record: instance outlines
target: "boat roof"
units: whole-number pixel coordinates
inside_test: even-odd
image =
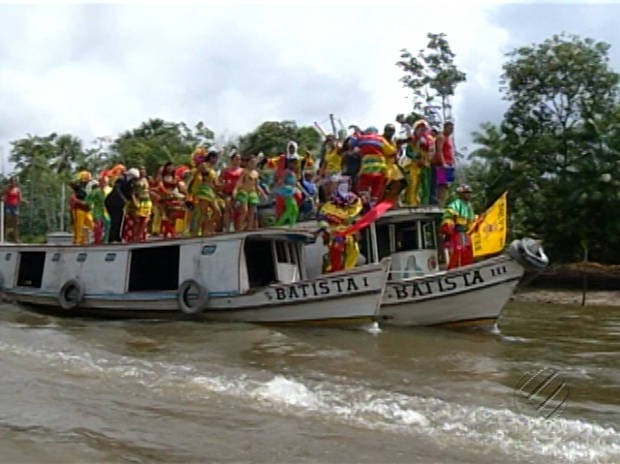
[[[248,239],[256,239],[289,241],[299,243],[313,243],[316,239],[316,234],[312,231],[299,228],[272,227],[270,228],[263,228],[252,231],[221,233],[212,236],[200,237],[155,238],[142,242],[130,243],[77,245],[70,243],[63,244],[57,243],[43,243],[39,244],[35,243],[1,243],[0,247],[15,248],[24,248],[33,250],[56,249],[64,248],[75,249],[92,250],[96,249],[109,251],[113,251],[129,249],[168,246],[196,243],[232,241],[238,241]]]
[[[378,222],[390,222],[389,219],[397,219],[401,220],[408,219],[420,219],[437,218],[443,216],[444,209],[438,206],[420,206],[416,207],[400,206],[398,207],[392,208],[385,213],[379,218]]]

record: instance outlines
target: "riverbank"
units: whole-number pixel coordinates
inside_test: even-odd
[[[513,297],[514,301],[550,304],[580,305],[582,301],[582,289],[586,287],[586,306],[620,306],[620,265],[605,265],[593,262],[575,263],[553,265],[541,271],[534,273],[527,271],[524,280],[527,284],[521,285]]]
[[[517,291],[512,298],[513,301],[547,304],[581,305],[582,299],[582,290],[560,289],[545,289],[530,287],[526,287]],[[586,306],[611,306],[620,307],[620,291],[602,290],[591,290],[586,293]]]

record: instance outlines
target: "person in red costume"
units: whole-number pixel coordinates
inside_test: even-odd
[[[22,202],[21,191],[18,185],[15,177],[11,177],[5,190],[3,195],[5,220],[5,237],[7,237],[9,228],[13,233],[13,238],[16,243],[20,243],[18,218],[19,214],[19,207]]]
[[[470,186],[466,184],[462,184],[457,189],[458,198],[454,200],[446,206],[441,227],[441,232],[447,237],[446,245],[450,255],[448,265],[448,269],[469,265],[473,262],[473,250],[469,232],[475,225],[477,219],[470,201],[472,190]]]
[[[361,165],[357,190],[361,194],[366,193],[369,197],[370,204],[375,204],[382,199],[387,180],[388,166],[386,163],[386,158],[396,155],[396,147],[379,134],[377,129],[371,126],[362,132],[357,131],[354,136],[354,145],[358,147],[361,157]]]
[[[224,203],[222,223],[224,232],[229,232],[231,223],[233,223],[237,213],[234,210],[233,192],[243,172],[243,168],[241,166],[241,155],[237,152],[233,152],[230,156],[230,166],[222,170],[219,177],[221,187],[219,193],[223,199]]]
[[[454,149],[452,141],[452,136],[454,128],[454,124],[450,121],[446,121],[443,126],[443,131],[437,134],[436,139],[436,147],[435,154],[432,160],[433,177],[434,185],[436,192],[436,202],[439,206],[444,207],[446,201],[449,187],[454,181],[454,166],[455,162]]]

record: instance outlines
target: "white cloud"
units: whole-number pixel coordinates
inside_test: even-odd
[[[282,2],[235,1],[221,2],[140,3],[0,5],[0,146],[29,134],[43,135],[53,131],[78,135],[88,144],[97,136],[119,134],[154,116],[194,124],[201,119],[219,134],[247,133],[265,120],[292,119],[305,125],[317,120],[325,122],[332,112],[346,123],[381,126],[409,108],[408,92],[398,82],[403,72],[395,65],[402,47],[414,52],[426,46],[428,32],[445,32],[456,57],[456,64],[467,73],[467,82],[458,86],[453,103],[458,145],[469,145],[470,133],[486,121],[499,122],[504,106],[497,88],[506,51],[565,30],[597,38],[596,21],[579,18],[556,25],[557,31],[535,24],[530,31],[519,22],[519,12],[544,16],[545,5],[505,5],[483,2],[326,2]],[[603,5],[593,9],[598,17],[609,17]],[[500,14],[509,9],[518,13],[508,18]]]

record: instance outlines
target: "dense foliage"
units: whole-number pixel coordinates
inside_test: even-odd
[[[474,140],[482,147],[472,153],[475,160],[469,168],[468,178],[485,192],[485,201],[490,201],[505,189],[509,189],[512,230],[517,234],[538,234],[555,260],[574,261],[583,257],[602,262],[620,262],[620,180],[617,174],[620,170],[620,107],[618,99],[619,76],[609,68],[608,44],[566,35],[556,35],[540,44],[521,48],[508,54],[509,60],[504,66],[501,89],[510,105],[500,125],[484,124]]]

